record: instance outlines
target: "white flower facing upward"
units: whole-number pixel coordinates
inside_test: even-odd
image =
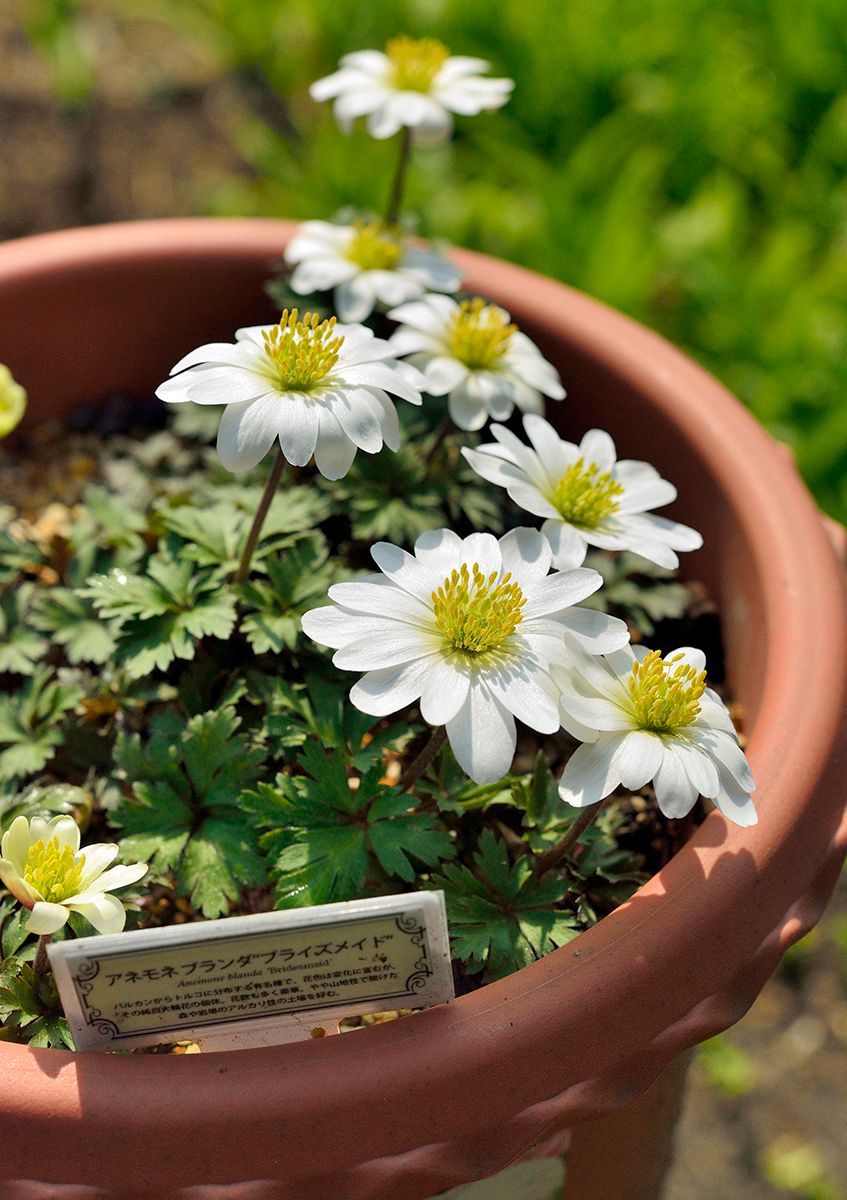
[[[505,488],[514,503],[544,520],[542,530],[552,545],[554,566],[560,569],[582,565],[589,545],[609,550],[628,550],[668,569],[680,565],[675,551],[697,550],[702,544],[700,533],[682,524],[647,511],[674,501],[677,489],[647,463],[631,460],[617,460],[613,438],[598,428],[587,432],[579,445],[561,439],[551,425],[539,415],[527,415],[523,425],[532,447],[525,445],[506,428],[492,424],[491,431],[497,442],[461,451],[474,470],[485,479]]]
[[[348,472],[358,448],[376,454],[384,444],[397,451],[400,438],[398,418],[388,392],[419,406],[423,379],[410,365],[395,360],[393,348],[362,325],[337,325],[334,317],[324,321],[307,312],[301,321],[296,309],[283,312],[279,324],[237,330],[235,343],[214,343],[199,347],[175,364],[170,378],[155,391],[165,402],[225,405],[218,432],[217,449],[224,467],[238,475],[252,468],[268,453],[277,440],[288,463],[303,467],[314,456],[317,469],[328,479],[339,479]]]
[[[387,314],[400,325],[389,340],[395,352],[421,370],[425,379],[425,391],[434,396],[448,395],[449,416],[460,429],[473,431],[482,428],[488,419],[506,420],[516,406],[525,412],[543,411],[542,394],[559,401],[565,394],[554,366],[545,360],[530,339],[518,330],[505,310],[478,297],[458,303],[447,296],[429,295],[420,300],[400,306]]]
[[[413,556],[391,543],[378,543],[370,551],[381,572],[363,580],[335,585],[328,590],[333,605],[311,610],[302,617],[303,630],[318,643],[337,649],[332,661],[342,669],[367,672],[351,691],[351,701],[363,712],[382,717],[418,701],[424,721],[445,728],[453,751],[463,770],[478,783],[494,782],[510,769],[516,746],[515,717],[542,734],[558,730],[558,689],[550,674],[552,663],[566,663],[576,651],[599,653],[624,644],[628,636],[624,623],[600,613],[571,607],[601,586],[600,575],[588,569],[550,574],[550,547],[539,531],[517,528],[500,539],[479,532],[463,539],[446,528],[425,533],[417,540]]]
[[[334,289],[333,300],[336,313],[342,322],[360,322],[366,319],[379,304],[390,307],[415,299],[428,291],[453,292],[459,288],[460,274],[448,259],[423,246],[415,245],[398,230],[378,222],[357,222],[349,226],[320,221],[308,221],[303,224],[285,250],[285,261],[296,266],[290,280],[291,289],[302,295]]]
[[[338,71],[315,82],[309,90],[312,98],[320,102],[332,99],[335,117],[343,131],[349,132],[356,118],[366,116],[368,132],[377,139],[389,138],[405,126],[409,128],[416,143],[433,145],[448,139],[453,127],[452,114],[473,115],[485,110],[494,110],[506,103],[514,85],[510,79],[480,77],[491,65],[483,59],[451,55],[446,47],[434,38],[415,39],[402,35],[389,40],[385,52],[367,50],[344,55]]]
[[[17,816],[1,840],[0,878],[11,893],[31,912],[27,924],[28,931],[41,935],[53,934],[63,927],[72,911],[79,913],[100,933],[118,933],[124,928],[126,914],[123,903],[109,892],[136,882],[146,874],[148,867],[142,863],[110,867],[120,848],[113,844],[93,844],[80,851],[80,830],[71,816],[58,816],[49,820]]]
[[[584,658],[564,671],[553,669],[562,690],[560,705],[564,729],[583,742],[566,765],[559,787],[560,796],[568,803],[581,808],[599,802],[621,785],[634,791],[652,781],[659,807],[666,817],[679,818],[689,813],[699,794],[711,800],[724,815],[741,826],[755,825],[758,816],[750,796],[756,784],[724,703],[705,683],[705,657],[700,650],[684,647],[666,655],[639,646],[623,648],[602,658]]]

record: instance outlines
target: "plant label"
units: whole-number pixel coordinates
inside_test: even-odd
[[[109,1050],[177,1042],[198,1043],[201,1049],[232,1049],[286,1042],[338,1032],[338,1022],[349,1016],[428,1007],[450,1001],[454,994],[443,892],[421,892],[62,941],[47,948],[64,1008],[78,1050]]]

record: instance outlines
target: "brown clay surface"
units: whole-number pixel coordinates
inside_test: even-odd
[[[15,0],[0,13],[0,53],[5,67],[0,89],[0,236],[15,236],[68,225],[130,217],[202,211],[204,186],[244,167],[227,136],[235,107],[243,111],[247,103],[230,80],[216,78],[209,63],[187,45],[162,44],[144,58],[159,63],[161,78],[142,78],[133,68],[127,46],[156,37],[155,28],[144,21],[103,20],[99,35],[111,43],[116,60],[125,57],[121,90],[102,95],[86,128],[51,100],[45,71],[16,31],[23,0]],[[776,1200],[789,1194],[816,1200],[843,1200],[847,1195],[847,889],[843,882],[828,915],[807,944],[768,985],[746,1018],[723,1038],[726,1044],[750,1056],[745,1084],[735,1096],[717,1082],[704,1057],[695,1064],[666,1200]],[[805,1183],[798,1179],[790,1190],[773,1182],[773,1160],[782,1161],[799,1146],[810,1147]],[[133,147],[143,144],[144,168],[139,172]],[[161,83],[177,88],[163,104]],[[91,153],[78,153],[84,143]]]

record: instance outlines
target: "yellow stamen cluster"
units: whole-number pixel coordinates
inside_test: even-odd
[[[321,321],[318,314],[306,312],[301,322],[298,309],[282,311],[279,324],[272,327],[270,331],[263,331],[265,353],[273,364],[278,375],[281,390],[308,392],[321,382],[336,364],[344,341],[343,335],[335,335],[336,317]]]
[[[380,222],[372,222],[356,221],[354,227],[355,233],[347,249],[347,258],[364,270],[395,270],[403,258],[403,246],[401,237],[395,229]]]
[[[615,480],[610,472],[602,472],[595,462],[586,465],[584,458],[580,457],[567,470],[559,480],[549,497],[550,501],[563,518],[571,524],[594,530],[608,517],[618,511],[620,506],[616,498],[623,494],[624,487]]]
[[[448,349],[450,355],[472,369],[486,369],[496,364],[505,353],[512,335],[517,331],[517,326],[509,322],[503,313],[492,305],[487,305],[483,299],[478,297],[470,300],[464,300],[449,332]]]
[[[427,93],[439,72],[449,56],[449,51],[439,40],[430,38],[416,39],[400,34],[389,41],[385,51],[392,68],[392,83],[399,90]]]
[[[470,571],[465,563],[445,578],[440,587],[431,594],[437,626],[455,650],[474,655],[497,649],[513,633],[522,620],[522,609],[526,602],[521,589],[508,572],[498,580],[498,571],[485,576],[475,562]]]
[[[683,657],[679,652],[664,662],[659,651],[648,651],[642,662],[634,662],[627,683],[633,715],[640,728],[654,732],[670,732],[693,723],[700,711],[699,701],[704,692],[706,684],[706,672],[696,670],[682,661]]]
[[[42,838],[31,845],[25,862],[23,876],[24,880],[41,895],[46,902],[58,903],[80,892],[86,857],[82,854],[76,861],[73,849],[67,844],[61,846],[55,836],[45,843]]]

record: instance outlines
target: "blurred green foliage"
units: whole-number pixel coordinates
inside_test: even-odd
[[[381,45],[396,32],[439,37],[456,53],[480,55],[518,82],[511,102],[498,113],[458,119],[456,138],[446,147],[416,153],[409,202],[424,213],[423,231],[517,261],[574,285],[653,326],[702,362],[743,399],[774,434],[796,447],[800,467],[825,509],[847,519],[847,143],[847,0],[461,0],[142,0],[109,0],[120,12],[142,10],[208,47],[257,102],[232,131],[240,154],[254,168],[216,189],[205,201],[210,212],[329,217],[344,205],[382,208],[397,148],[373,141],[360,129],[347,138],[336,129],[330,110],[309,100],[308,83],[334,69],[343,52]],[[54,18],[48,34],[56,42],[56,14],[68,15],[73,0],[38,0]]]

